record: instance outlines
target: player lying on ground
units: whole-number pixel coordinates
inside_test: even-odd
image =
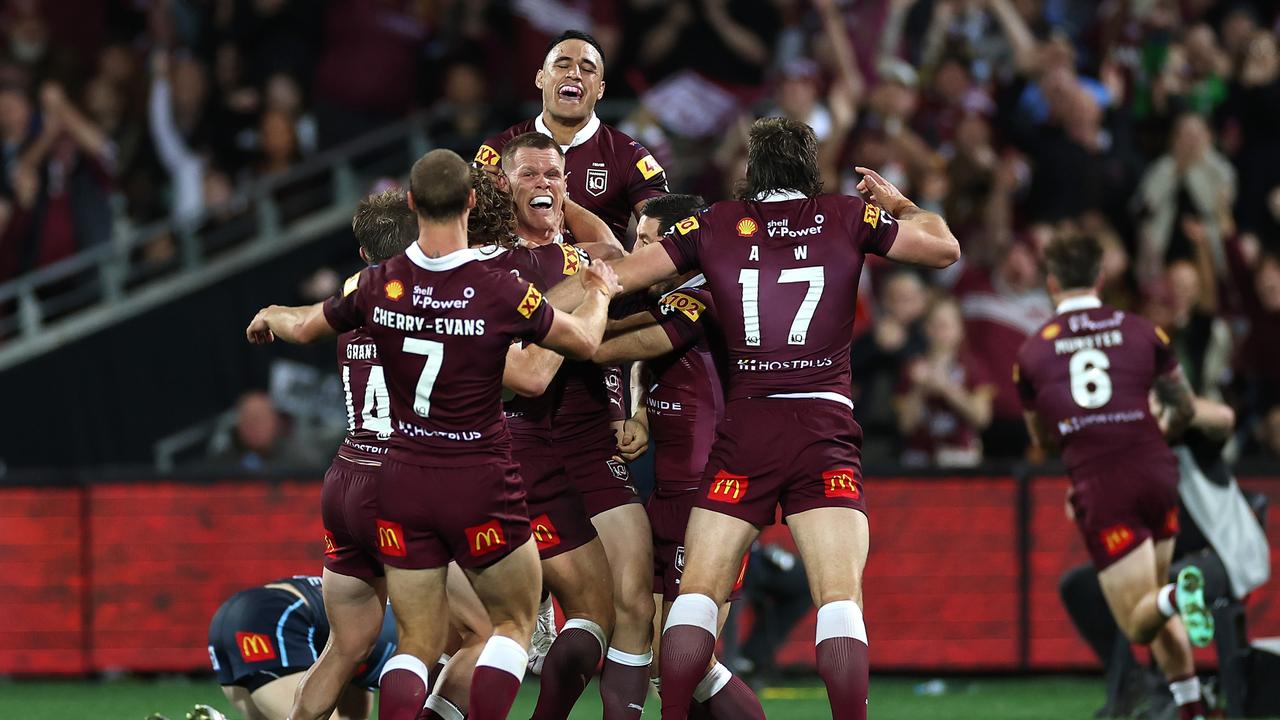
[[[400,653],[391,659],[382,677],[380,711],[383,718],[416,718],[428,695],[428,664],[440,656],[445,638],[445,569],[450,559],[459,562],[485,606],[496,630],[479,658],[471,685],[470,716],[479,720],[506,717],[523,677],[541,584],[541,575],[519,475],[509,458],[509,437],[501,411],[502,377],[510,344],[522,338],[574,357],[589,357],[599,345],[607,302],[619,289],[609,268],[596,262],[583,273],[583,301],[573,314],[554,312],[535,287],[508,274],[487,269],[467,243],[467,216],[476,203],[467,164],[450,151],[431,151],[411,170],[409,202],[418,214],[419,238],[404,254],[362,272],[339,296],[319,306],[296,308],[271,307],[260,313],[245,332],[252,342],[268,342],[278,335],[289,342],[312,342],[363,326],[374,337],[387,379],[394,433],[379,485],[379,526],[397,539],[396,548],[381,547],[389,597],[400,629]]]
[[[653,441],[655,489],[646,507],[652,529],[654,551],[653,582],[654,601],[661,609],[655,624],[655,647],[660,647],[659,640],[669,609],[678,595],[685,562],[685,530],[723,411],[723,381],[728,363],[716,329],[716,309],[702,275],[691,272],[622,299],[621,303],[638,311],[611,324],[594,360],[607,364],[645,360],[642,371],[637,373],[645,389],[632,419],[637,434]],[[765,718],[759,701],[749,687],[714,658],[692,696],[711,718],[726,720]],[[680,220],[703,210],[706,205],[700,197],[672,194],[649,200],[637,226],[637,249],[655,243]],[[741,573],[730,597],[718,608],[717,631],[721,630],[744,577]]]
[[[1102,305],[1100,300],[1102,247],[1095,237],[1058,237],[1046,247],[1047,287],[1058,313],[1022,346],[1014,371],[1025,408],[1028,428],[1038,445],[1059,447],[1071,481],[1070,507],[1095,566],[1105,599],[1121,630],[1134,643],[1148,645],[1168,680],[1182,720],[1203,719],[1205,712],[1190,646],[1206,646],[1213,637],[1213,619],[1204,604],[1202,573],[1193,566],[1182,569],[1175,584],[1166,584],[1178,527],[1177,463],[1164,438],[1179,436],[1194,418],[1192,394],[1164,332],[1139,316]],[[1153,390],[1165,411],[1159,418],[1152,414],[1147,397]]]

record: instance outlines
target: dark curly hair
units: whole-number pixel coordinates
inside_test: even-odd
[[[514,204],[511,194],[500,187],[490,172],[473,166],[471,170],[471,184],[476,193],[476,204],[468,218],[468,245],[496,245],[512,247],[516,244],[516,216]]]
[[[823,185],[817,159],[817,142],[813,130],[806,124],[785,118],[770,117],[756,120],[750,128],[747,144],[748,159],[747,176],[734,190],[738,200],[751,201],[768,192],[786,190],[796,191],[810,197],[821,194]]]

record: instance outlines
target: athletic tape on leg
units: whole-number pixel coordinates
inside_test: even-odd
[[[716,602],[711,598],[700,594],[692,593],[678,596],[674,602],[668,614],[664,631],[678,625],[690,625],[704,629],[713,636],[717,635],[717,621],[719,608]]]
[[[477,661],[476,666],[491,667],[508,673],[514,676],[519,680],[523,679],[527,667],[528,657],[526,650],[516,641],[506,636],[494,635],[486,643]]]
[[[586,619],[573,618],[566,621],[560,632],[562,634],[567,631],[574,628],[582,629],[595,637],[600,646],[601,654],[605,653],[607,646],[607,640],[604,631],[598,624]]]
[[[410,654],[401,653],[394,656],[387,661],[380,674],[379,680],[392,670],[407,670],[419,676],[425,687],[429,687],[429,671],[425,664],[418,658]]]
[[[433,694],[426,699],[425,708],[433,711],[445,720],[466,720],[466,716],[460,709],[447,699],[439,695]]]
[[[693,693],[693,699],[698,702],[706,702],[728,684],[733,677],[731,671],[721,663],[717,663],[710,669],[696,687]]]
[[[631,654],[611,647],[607,650],[606,659],[618,664],[633,667],[644,667],[650,665],[652,661],[652,651],[641,654]]]
[[[817,617],[815,646],[828,639],[839,637],[850,637],[858,640],[864,644],[868,644],[864,619],[860,608],[853,600],[830,602],[818,609]]]

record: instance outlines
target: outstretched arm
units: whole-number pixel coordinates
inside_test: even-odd
[[[292,307],[272,305],[259,311],[246,330],[247,340],[253,344],[267,344],[277,338],[293,344],[307,344],[335,336],[336,332],[325,317],[323,310],[323,303],[318,303],[308,306]]]
[[[575,244],[587,251],[590,257],[608,260],[625,254],[623,247],[604,221],[594,214],[566,197],[564,203],[563,215],[565,225],[575,238]]]
[[[596,260],[583,273],[581,283],[560,283],[557,288],[569,285],[578,287],[577,292],[581,299],[574,313],[557,313],[552,320],[552,326],[540,344],[571,359],[582,360],[590,359],[598,348],[607,322],[607,313],[609,302],[620,290],[614,271],[604,261]]]
[[[668,334],[650,313],[638,313],[618,321],[610,323],[606,331],[605,338],[592,358],[593,363],[611,365],[660,357],[674,350],[674,346]]]
[[[518,395],[526,397],[536,397],[543,394],[554,378],[564,359],[560,354],[537,345],[529,345],[522,348],[519,344],[512,344],[508,350],[503,377],[503,386]]]
[[[899,223],[898,233],[887,256],[892,260],[936,268],[946,268],[960,259],[959,243],[940,215],[919,208],[907,198],[894,186],[873,170],[863,167],[855,167],[856,171],[865,175],[856,189],[867,194]]]

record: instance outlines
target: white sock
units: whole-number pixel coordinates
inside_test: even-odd
[[[446,653],[441,655],[437,662],[439,664],[443,665],[447,665],[451,659],[451,655]]]
[[[839,637],[849,637],[869,645],[863,615],[857,603],[851,600],[829,602],[818,609],[815,640],[815,646],[828,639]]]
[[[382,677],[392,670],[407,670],[419,676],[427,690],[430,691],[429,680],[429,671],[425,664],[418,658],[410,654],[401,653],[390,658],[384,666],[379,677],[379,683]]]
[[[606,660],[619,664],[634,667],[645,667],[650,665],[652,661],[652,652],[650,651],[640,654],[631,654],[612,647],[607,649]]]
[[[711,598],[700,594],[692,593],[679,595],[674,602],[668,614],[664,631],[678,625],[690,625],[702,628],[712,635],[716,637],[718,625],[717,621],[719,608],[716,602]]]
[[[1169,618],[1173,617],[1178,612],[1174,602],[1175,584],[1168,584],[1158,591],[1156,599],[1157,608],[1164,617]]]
[[[1193,703],[1202,699],[1200,682],[1198,677],[1194,676],[1185,680],[1170,683],[1169,688],[1173,696],[1176,705],[1181,706]]]
[[[446,698],[436,694],[432,694],[426,699],[425,708],[432,710],[445,720],[466,720],[466,717],[459,708]]]
[[[523,679],[528,663],[528,657],[527,652],[521,644],[509,637],[494,634],[485,644],[477,661],[476,667],[489,667],[506,672],[514,676],[519,680]]]
[[[607,640],[603,629],[596,623],[592,621],[584,619],[573,618],[566,621],[560,631],[560,635],[573,628],[578,628],[586,631],[593,635],[599,643],[602,654],[605,653],[607,646]]]
[[[715,665],[706,673],[693,692],[693,699],[698,702],[706,702],[728,684],[733,676],[729,669],[717,661]]]

